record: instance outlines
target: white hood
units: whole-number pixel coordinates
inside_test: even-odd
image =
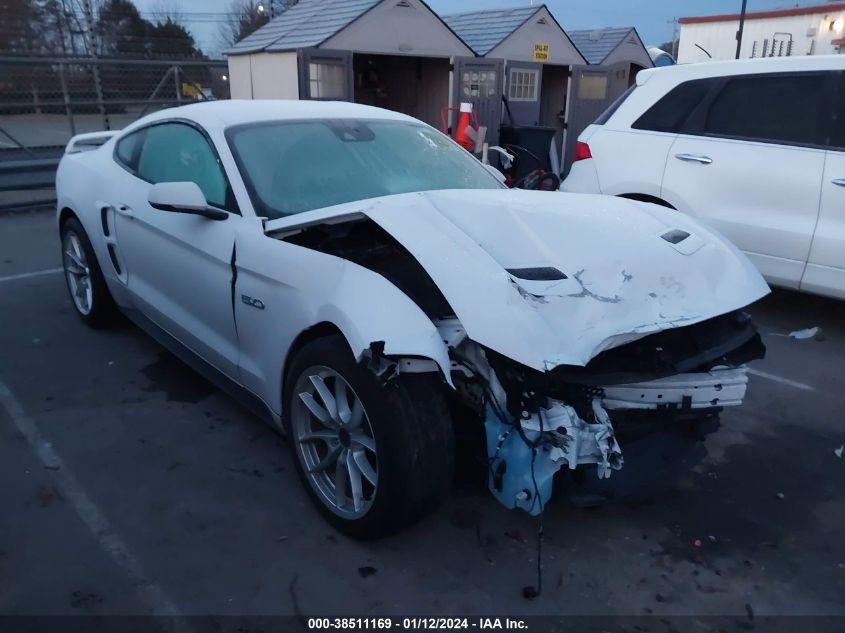
[[[409,250],[432,277],[472,340],[535,369],[548,370],[562,364],[585,365],[600,352],[658,331],[699,322],[746,306],[770,292],[760,274],[740,252],[715,232],[689,217],[670,209],[613,197],[514,190],[457,190],[396,195],[328,209],[298,218],[304,222],[359,212],[369,217]],[[566,275],[566,279],[531,281],[507,270],[551,267]],[[268,224],[268,230],[299,224],[292,217]]]

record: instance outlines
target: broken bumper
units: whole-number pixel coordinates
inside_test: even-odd
[[[744,366],[737,368],[718,368],[707,372],[683,374],[655,380],[624,385],[616,385],[603,388],[602,404],[607,410],[633,409],[640,410],[673,409],[687,410],[692,409],[705,409],[740,405],[744,399],[748,381],[747,370]]]
[[[596,464],[598,478],[608,478],[613,470],[621,469],[623,460],[608,410],[619,412],[626,410],[664,410],[679,411],[702,410],[742,404],[748,381],[746,367],[716,369],[706,372],[685,374],[651,381],[603,388],[601,398],[592,399],[590,420],[582,419],[571,406],[557,400],[549,400],[549,406],[533,414],[527,414],[517,423],[502,420],[495,407],[488,407],[485,422],[489,463],[489,487],[494,496],[506,507],[522,509],[533,515],[540,514],[551,496],[554,473],[565,467],[573,470],[582,465]]]

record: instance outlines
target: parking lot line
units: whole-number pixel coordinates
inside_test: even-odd
[[[52,472],[56,485],[65,500],[69,501],[80,518],[112,561],[127,573],[139,596],[154,615],[175,617],[183,615],[159,585],[147,578],[137,560],[102,512],[85,491],[75,476],[44,437],[33,419],[29,416],[4,382],[0,380],[0,403],[18,430],[26,439],[44,466]],[[183,618],[175,622],[181,630],[188,629]]]
[[[63,268],[54,268],[40,271],[0,277],[0,283],[4,282],[24,279],[63,272]]]
[[[816,389],[809,385],[783,377],[772,374],[751,368],[748,368],[748,373],[753,375],[798,389],[806,391],[816,391]]]

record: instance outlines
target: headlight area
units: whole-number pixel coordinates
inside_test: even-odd
[[[450,347],[453,381],[462,400],[474,408],[484,423],[488,464],[488,483],[491,493],[507,508],[520,508],[533,515],[540,514],[551,496],[554,474],[561,469],[595,465],[598,477],[606,478],[624,465],[614,421],[624,437],[625,425],[642,426],[643,421],[657,424],[716,418],[723,407],[742,404],[748,381],[744,363],[763,356],[766,351],[751,321],[741,313],[733,313],[692,326],[663,331],[601,354],[585,367],[561,366],[547,373],[533,370],[465,338]]]

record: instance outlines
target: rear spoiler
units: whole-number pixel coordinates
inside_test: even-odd
[[[103,145],[110,139],[119,133],[119,131],[102,131],[100,132],[86,133],[73,136],[68,143],[65,149],[65,154],[71,154],[95,149]]]

